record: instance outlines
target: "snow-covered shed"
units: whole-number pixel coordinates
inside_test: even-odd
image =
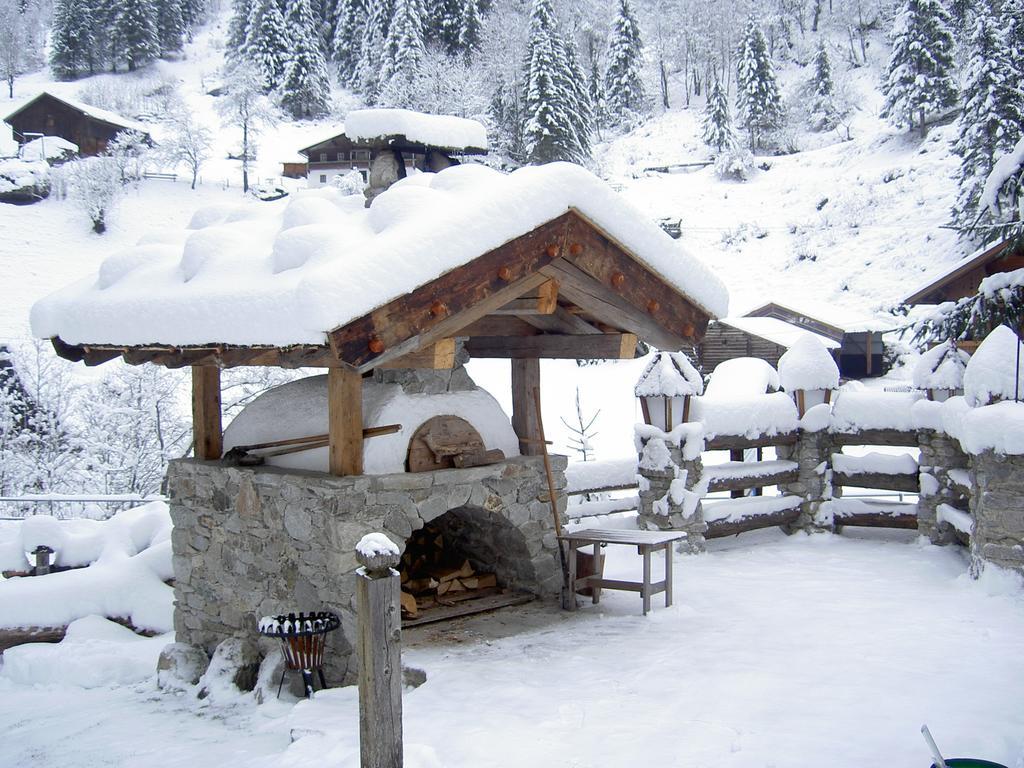
[[[31,313],[34,334],[51,339],[60,356],[94,365],[119,357],[129,363],[192,368],[196,459],[173,461],[167,474],[173,526],[177,640],[210,649],[227,636],[251,635],[260,615],[328,608],[342,616],[342,628],[330,637],[328,676],[351,679],[355,545],[368,532],[383,531],[403,549],[401,569],[412,591],[424,587],[416,565],[437,555],[455,559],[461,585],[491,608],[517,594],[557,595],[561,584],[556,534],[566,499],[548,499],[538,408],[541,358],[634,358],[640,340],[670,351],[698,344],[710,319],[727,312],[727,292],[708,268],[592,174],[568,163],[524,168],[506,175],[480,165],[465,164],[400,180],[365,206],[362,194],[344,196],[336,189],[307,190],[277,202],[250,201],[236,208],[199,211],[186,232],[156,233],[103,261],[98,274],[38,302]],[[228,444],[320,451],[321,467],[223,465],[219,371],[244,365],[326,368],[327,375],[299,380],[264,395],[231,423]],[[511,359],[512,418],[472,383],[462,366],[466,356]],[[565,456],[551,458],[555,487],[564,485]],[[412,592],[403,602],[411,612],[427,609]]]
[[[58,136],[77,145],[82,156],[98,155],[105,151],[109,141],[122,131],[133,131],[142,134],[145,141],[150,142],[150,137],[145,126],[135,121],[71,98],[44,91],[8,115],[4,120],[13,127],[14,136],[20,144],[40,136]]]
[[[364,109],[350,112],[340,130],[333,135],[297,151],[306,159],[306,176],[311,187],[330,185],[334,178],[356,170],[368,182],[371,177],[371,169],[378,158],[395,159],[396,178],[404,178],[411,170],[438,171],[457,163],[461,156],[487,154],[488,146],[486,128],[479,121],[451,116],[426,114],[403,109]],[[294,163],[286,163],[287,168],[293,175],[296,170]]]

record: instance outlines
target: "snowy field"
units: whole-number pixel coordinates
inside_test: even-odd
[[[963,550],[930,546],[897,532],[785,537],[773,531],[712,543],[708,555],[676,558],[676,605],[642,617],[636,595],[607,591],[597,609],[588,604],[575,616],[538,604],[405,633],[405,664],[426,670],[428,682],[405,695],[406,766],[421,766],[626,766],[644,764],[672,766],[928,766],[929,756],[918,730],[926,721],[947,756],[980,756],[1016,768],[1024,767],[1024,594],[1019,580],[991,570],[978,582],[968,578]],[[102,685],[82,662],[103,641],[109,658],[119,658],[117,638],[71,641],[46,647],[49,684],[23,685],[10,661],[0,674],[0,765],[121,766],[358,765],[357,705],[354,689],[338,689],[299,706],[284,700],[256,706],[250,694],[214,704],[157,690],[152,676],[130,684]],[[637,577],[640,562],[629,549],[610,547],[608,569],[613,577]],[[135,664],[144,649],[135,647],[107,671]],[[154,667],[158,641],[128,641],[146,644]],[[290,732],[307,734],[290,745]]]

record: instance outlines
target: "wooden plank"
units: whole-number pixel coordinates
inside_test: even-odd
[[[595,334],[600,334],[602,331],[566,308],[559,306],[550,314],[535,315],[522,317],[522,321],[534,328],[546,332],[576,335]],[[502,335],[490,333],[467,333],[467,335]]]
[[[328,374],[329,471],[333,475],[362,475],[363,457],[362,432],[362,376],[357,372],[341,368],[331,368]]]
[[[378,368],[389,369],[412,368],[441,370],[442,369],[452,369],[455,364],[455,339],[447,337],[425,348],[379,365]]]
[[[192,398],[194,454],[197,459],[206,460],[220,460],[223,451],[220,373],[218,368],[210,366],[192,367]]]
[[[559,538],[568,541],[573,548],[578,544],[601,543],[608,543],[632,545],[659,545],[679,540],[686,537],[686,533],[679,531],[647,531],[616,529],[584,529],[565,534]]]
[[[785,510],[770,514],[750,516],[736,521],[723,521],[709,522],[705,534],[706,539],[718,538],[755,530],[794,523],[800,516],[801,510],[797,508]]]
[[[472,358],[504,358],[519,359],[530,358],[559,359],[631,359],[635,356],[637,337],[630,333],[617,334],[616,333],[579,335],[543,334],[531,336],[504,337],[500,336],[470,337],[466,340],[465,349]]]
[[[866,473],[846,474],[839,472],[833,471],[832,484],[838,486],[899,491],[914,493],[919,493],[919,474],[900,474]]]
[[[462,601],[452,606],[440,606],[436,608],[422,609],[418,618],[403,621],[402,628],[408,628],[494,610],[505,607],[524,604],[536,599],[533,595],[521,593],[508,593]]]
[[[855,433],[846,433],[836,432],[831,435],[833,444],[837,446],[855,445],[856,446],[875,445],[917,447],[918,443],[917,431],[883,430],[862,430]]]
[[[551,315],[557,307],[558,289],[558,283],[554,280],[547,280],[531,291],[511,301],[494,311],[494,315]]]
[[[769,486],[776,486],[796,482],[799,478],[799,470],[789,470],[787,471],[753,477],[714,478],[709,482],[708,493],[723,491],[744,490],[750,488],[761,488]]]
[[[794,445],[797,440],[797,433],[783,433],[778,435],[768,436],[760,436],[753,438],[742,436],[718,435],[706,441],[705,446],[705,451],[722,450],[739,450],[749,448],[765,447],[781,445]]]
[[[515,432],[520,441],[520,452],[524,455],[541,455],[542,451],[538,426],[539,422],[533,392],[540,387],[540,369],[539,360],[535,358],[524,358],[511,360],[511,385],[513,406],[512,425]]]
[[[529,336],[536,335],[541,331],[531,322],[552,316],[536,316],[532,317],[500,316],[489,314],[458,330],[458,336]]]
[[[833,516],[835,525],[840,526],[874,527],[908,529],[918,529],[918,516],[914,514],[891,515],[880,513],[872,513],[853,513]]]
[[[63,625],[58,627],[44,627],[10,628],[0,629],[0,653],[12,647],[29,643],[58,643],[64,638],[66,629]]]
[[[564,248],[571,221],[571,214],[566,213],[526,234],[503,245],[336,329],[328,334],[330,343],[340,359],[361,370],[370,370],[377,364],[444,337],[456,335],[456,331],[537,287],[551,277],[540,274],[539,269],[559,256]],[[369,341],[375,338],[380,341],[380,351],[370,350]],[[432,312],[440,304],[442,311]]]

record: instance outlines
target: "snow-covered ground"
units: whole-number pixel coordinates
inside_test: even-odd
[[[405,694],[406,766],[415,767],[625,766],[639,763],[672,766],[926,766],[930,758],[918,730],[926,722],[947,756],[978,756],[1018,768],[1024,761],[1024,592],[1019,579],[990,569],[980,582],[969,579],[962,549],[932,547],[900,532],[785,537],[773,531],[712,543],[706,555],[676,558],[676,604],[642,617],[637,595],[606,591],[598,608],[587,605],[574,615],[539,604],[405,633],[404,662],[427,671],[427,683]],[[151,677],[132,684],[101,685],[72,660],[88,655],[87,641],[115,643],[115,634],[91,625],[77,642],[47,647],[52,673],[38,686],[13,681],[7,668],[0,675],[0,765],[123,766],[274,766],[285,764],[358,765],[357,701],[352,689],[336,690],[297,707],[285,699],[258,706],[249,695],[214,705],[185,694],[160,694]],[[612,576],[637,578],[640,560],[625,547],[609,547],[608,571]],[[289,745],[290,730],[310,734]],[[135,665],[140,646],[122,666]],[[154,665],[158,644],[148,642]]]

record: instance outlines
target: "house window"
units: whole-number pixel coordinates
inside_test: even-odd
[[[319,158],[321,163],[322,162],[326,162],[327,160],[327,153],[320,153]]]
[[[320,174],[319,178],[319,182],[322,184],[326,184],[327,182],[327,175],[325,174]]]
[[[370,154],[368,150],[351,150],[350,156],[353,161],[361,161],[365,162],[369,161],[369,156]]]
[[[336,156],[336,160],[339,161],[343,161],[347,158],[345,158],[345,153],[343,152],[338,152]]]

